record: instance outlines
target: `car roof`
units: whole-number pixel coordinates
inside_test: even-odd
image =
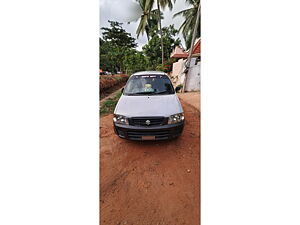
[[[167,74],[161,71],[140,71],[142,72],[138,72],[131,75],[167,75]]]

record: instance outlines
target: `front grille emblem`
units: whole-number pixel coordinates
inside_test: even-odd
[[[147,120],[145,121],[146,125],[150,125],[151,121],[150,123],[150,120]]]

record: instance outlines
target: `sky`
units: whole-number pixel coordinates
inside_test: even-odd
[[[136,0],[100,0],[100,27],[109,27],[109,23],[106,21],[110,20],[117,21],[123,23],[123,28],[135,38],[138,45],[137,49],[142,51],[142,46],[147,43],[147,39],[146,34],[140,35],[138,40],[136,34],[136,30],[138,26],[138,20],[142,12],[139,6],[136,2]],[[173,6],[173,10],[171,11],[166,8],[163,12],[164,18],[162,21],[162,26],[168,26],[174,24],[175,28],[178,30],[184,19],[183,17],[179,17],[173,18],[173,15],[177,12],[190,7],[185,0],[177,0]],[[184,47],[185,45],[182,35],[178,35]],[[101,35],[101,29],[100,31],[100,37]],[[127,23],[130,22],[130,24]]]

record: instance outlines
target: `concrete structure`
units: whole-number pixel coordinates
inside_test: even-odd
[[[200,74],[201,64],[200,60],[196,60],[199,58],[192,58],[191,61],[190,67],[188,73],[186,83],[186,91],[200,91]]]
[[[187,75],[186,86],[186,91],[200,91],[200,83],[201,77],[200,79],[201,57],[201,40],[200,38],[195,41],[195,42],[194,46],[192,50],[192,57],[189,70]],[[183,49],[178,46],[176,46],[176,47],[171,54],[171,58],[175,58],[178,59],[177,62],[173,63],[173,67],[172,72],[170,76],[174,86],[183,85],[184,80],[185,78],[185,74],[184,72],[186,68],[185,67],[186,60],[189,51],[185,52]]]

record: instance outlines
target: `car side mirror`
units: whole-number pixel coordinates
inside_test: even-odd
[[[124,88],[122,88],[121,91],[122,94],[124,92]]]
[[[176,92],[179,92],[180,91],[182,87],[181,86],[177,86],[175,89]]]

